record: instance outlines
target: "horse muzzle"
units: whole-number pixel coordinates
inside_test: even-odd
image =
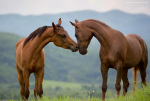
[[[74,52],[78,51],[78,46],[76,45],[77,46],[72,46],[71,49],[72,52]]]
[[[79,49],[79,53],[83,55],[87,54],[88,50],[87,52],[87,49]]]

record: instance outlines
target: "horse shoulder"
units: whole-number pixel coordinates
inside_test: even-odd
[[[26,38],[23,38],[19,40],[16,44],[15,48],[17,49],[17,48],[20,44],[22,41],[23,43]]]
[[[23,43],[25,39],[25,38],[21,39],[16,43],[16,63],[19,67],[22,71],[23,70],[22,63],[22,51]]]

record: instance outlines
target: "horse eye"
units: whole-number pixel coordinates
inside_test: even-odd
[[[61,36],[64,38],[66,38],[66,35],[64,34]]]

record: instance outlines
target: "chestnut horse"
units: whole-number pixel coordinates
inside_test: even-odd
[[[68,34],[61,25],[61,18],[60,18],[57,25],[56,26],[53,22],[52,24],[52,28],[51,26],[44,26],[37,29],[33,32],[26,38],[24,38],[20,40],[16,43],[16,66],[18,74],[18,79],[21,89],[20,87],[20,92],[22,99],[28,99],[29,95],[29,77],[31,73],[34,73],[35,79],[35,85],[34,94],[36,100],[38,94],[41,98],[43,94],[42,84],[44,75],[44,67],[45,63],[44,59],[45,59],[44,51],[43,47],[49,43],[49,42],[53,42],[56,46],[71,50],[74,52],[78,50],[78,48],[77,43],[72,40]]]
[[[136,72],[134,68],[134,74],[136,74],[138,68],[140,70],[141,78],[143,84],[146,85],[146,71],[148,60],[148,52],[147,47],[144,41],[140,36],[133,34],[124,35],[119,31],[112,28],[106,24],[100,21],[92,19],[88,19],[81,22],[80,22],[77,20],[74,21],[77,23],[70,22],[74,27],[75,25],[75,36],[76,36],[80,54],[84,55],[87,53],[87,49],[90,42],[93,36],[97,38],[101,45],[100,53],[99,54],[101,62],[101,70],[103,83],[102,84],[102,100],[106,99],[105,98],[105,94],[107,89],[107,79],[109,67],[110,68],[116,69],[117,73],[116,82],[115,87],[117,92],[117,96],[119,96],[121,88],[121,87],[120,83],[122,78],[123,82],[123,94],[124,96],[127,92],[127,88],[129,87],[129,83],[127,75],[129,69],[133,67],[136,68]]]

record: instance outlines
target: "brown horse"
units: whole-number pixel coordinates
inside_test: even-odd
[[[53,42],[56,46],[71,50],[74,52],[78,50],[78,48],[77,43],[72,40],[68,34],[61,25],[61,18],[60,18],[57,25],[56,26],[53,22],[52,24],[52,28],[51,26],[44,26],[39,28],[33,32],[26,38],[24,38],[20,40],[16,43],[16,66],[18,74],[18,79],[21,89],[20,87],[20,92],[22,99],[28,99],[29,95],[29,77],[31,73],[34,73],[35,79],[35,85],[34,94],[36,100],[38,94],[41,98],[43,94],[42,84],[44,75],[44,67],[45,63],[44,58],[45,60],[44,51],[43,47],[49,43],[49,42]]]
[[[123,94],[125,95],[129,86],[129,82],[127,77],[128,69],[132,68],[133,67],[137,68],[140,70],[141,78],[143,84],[146,85],[146,69],[148,61],[148,52],[147,47],[144,41],[140,36],[133,34],[124,35],[119,31],[112,28],[106,24],[100,21],[92,19],[88,19],[81,22],[80,22],[77,20],[74,21],[77,23],[70,22],[74,27],[75,25],[75,36],[76,36],[80,54],[84,55],[87,53],[87,49],[90,42],[93,36],[97,38],[97,39],[101,44],[100,54],[99,54],[101,62],[101,70],[103,82],[102,85],[102,100],[106,99],[105,98],[105,94],[107,89],[107,77],[109,68],[113,68],[117,70],[117,74],[115,87],[117,92],[117,96],[119,96],[121,88],[121,87],[120,83],[122,78],[123,82]]]

